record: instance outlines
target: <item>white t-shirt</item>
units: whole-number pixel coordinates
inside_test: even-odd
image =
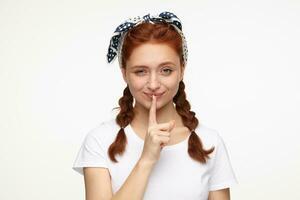
[[[177,144],[163,147],[160,157],[150,175],[144,196],[144,200],[164,200],[168,199],[177,200],[207,200],[209,191],[227,188],[237,183],[237,181],[223,140],[217,131],[207,127],[200,123],[195,131],[200,138],[205,149],[215,146],[215,150],[210,154],[210,158],[206,164],[202,164],[192,159],[187,152],[188,144],[188,137],[183,141]],[[108,168],[111,177],[113,193],[119,190],[131,172],[139,158],[143,149],[144,141],[135,133],[130,124],[124,129],[127,139],[126,149],[123,155],[116,154],[117,163],[112,162],[109,158],[107,152],[110,145],[114,140],[120,128],[114,118],[104,121],[88,132],[78,153],[72,168],[76,171],[83,175],[83,167],[101,167]]]

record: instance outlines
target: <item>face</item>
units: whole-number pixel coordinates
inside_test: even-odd
[[[179,82],[183,79],[184,69],[180,64],[180,59],[176,52],[172,48],[165,44],[160,44],[146,43],[134,49],[130,57],[126,63],[126,69],[122,69],[122,73],[124,80],[128,85],[131,93],[135,100],[135,106],[142,106],[148,109],[150,108],[152,99],[151,96],[153,94],[157,96],[157,109],[158,109],[170,103],[173,103],[173,98],[176,94],[179,86]]]

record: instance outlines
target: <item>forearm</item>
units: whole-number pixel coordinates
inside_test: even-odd
[[[144,195],[145,190],[148,182],[149,177],[154,166],[154,163],[150,163],[142,160],[140,159],[136,164],[135,166],[126,180],[119,190],[113,195],[112,200],[128,200],[126,199],[135,200],[142,200]]]
[[[230,189],[228,188],[224,188],[226,189],[215,190],[217,191],[211,191],[209,192],[209,196],[208,200],[230,200]]]

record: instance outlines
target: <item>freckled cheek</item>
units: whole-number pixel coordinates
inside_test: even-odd
[[[177,81],[173,79],[174,80],[169,80],[164,82],[164,84],[168,89],[173,90],[177,88],[178,86],[178,82]]]
[[[166,86],[168,91],[168,95],[171,96],[175,96],[177,92],[179,87],[179,83],[176,81],[170,81]]]
[[[147,82],[142,80],[138,79],[140,80],[133,80],[130,82],[130,86],[134,93],[139,92],[144,90],[146,83]]]

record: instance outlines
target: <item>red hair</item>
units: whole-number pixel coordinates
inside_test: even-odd
[[[161,22],[163,23],[142,23],[131,29],[127,33],[124,38],[122,49],[121,67],[126,69],[126,62],[135,48],[142,44],[147,42],[158,43],[163,43],[168,45],[176,51],[180,58],[181,67],[185,67],[183,64],[183,57],[182,40],[181,36],[173,26],[167,23]],[[173,100],[176,106],[176,110],[182,119],[184,126],[188,127],[191,132],[188,141],[188,153],[191,158],[202,163],[206,163],[210,153],[214,152],[214,147],[207,150],[204,149],[200,137],[196,134],[195,130],[199,122],[195,115],[195,112],[191,111],[190,103],[187,101],[185,91],[185,85],[183,81],[180,81],[178,91]],[[109,158],[114,162],[118,162],[115,157],[116,153],[122,155],[125,150],[127,142],[126,133],[125,135],[124,128],[134,119],[133,104],[133,97],[127,85],[123,92],[123,96],[119,100],[119,106],[113,109],[119,108],[120,110],[116,118],[116,123],[121,127],[114,141],[110,146],[108,150]]]

